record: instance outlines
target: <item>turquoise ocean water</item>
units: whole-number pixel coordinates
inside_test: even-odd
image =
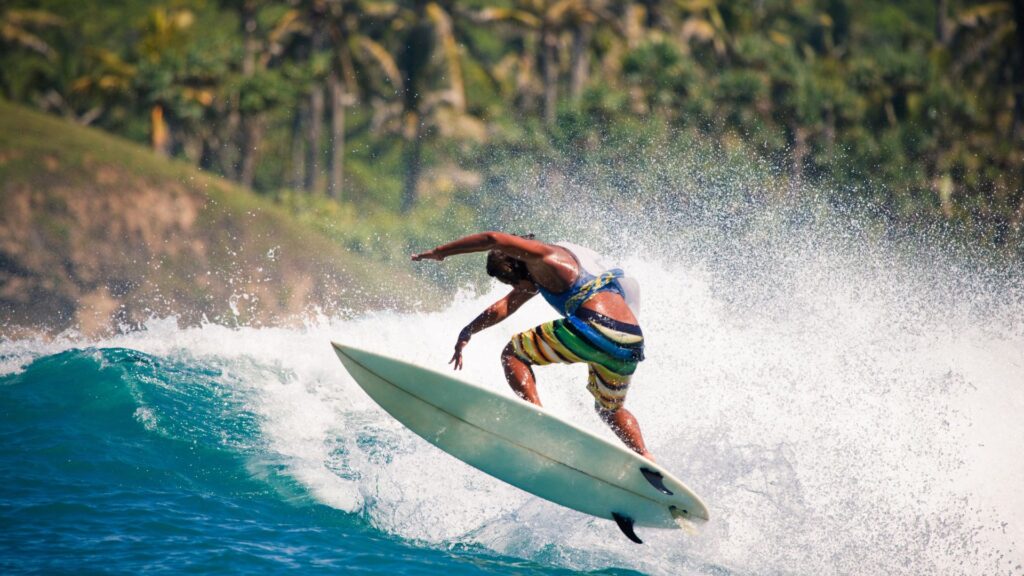
[[[0,378],[0,483],[3,487],[0,514],[4,527],[0,540],[0,568],[4,573],[35,572],[204,572],[263,573],[281,570],[410,574],[571,573],[567,570],[550,571],[543,563],[496,554],[478,546],[422,546],[374,528],[363,514],[338,510],[320,503],[287,474],[287,465],[268,456],[260,436],[258,418],[225,382],[223,369],[216,366],[181,362],[122,348],[74,349],[36,359],[20,373]]]

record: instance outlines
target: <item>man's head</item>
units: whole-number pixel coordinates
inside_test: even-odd
[[[526,263],[507,254],[496,249],[488,251],[486,266],[486,270],[488,275],[507,285],[514,286],[519,284],[524,280],[532,282],[533,280],[528,270]],[[534,239],[534,234],[519,235],[527,239]]]

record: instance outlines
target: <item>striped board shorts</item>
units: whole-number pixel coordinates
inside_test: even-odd
[[[643,339],[639,327],[619,323],[599,315],[593,314],[607,321],[602,322],[598,319],[581,320],[573,317],[553,320],[513,336],[511,340],[514,352],[518,358],[530,365],[537,365],[585,363],[589,368],[588,389],[601,409],[615,411],[622,407],[634,372],[642,359]]]

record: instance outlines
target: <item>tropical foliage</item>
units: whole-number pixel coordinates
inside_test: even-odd
[[[476,189],[500,194],[504,175],[517,167],[539,171],[542,179],[574,178],[593,187],[628,189],[628,164],[657,150],[705,147],[766,161],[790,193],[817,182],[841,196],[868,196],[899,220],[956,222],[987,244],[1020,247],[1024,232],[1024,0],[911,0],[897,4],[875,0],[633,0],[472,0],[187,0],[99,2],[95,0],[14,0],[0,8],[0,87],[5,97],[148,143],[162,154],[178,157],[298,206],[318,206],[321,213],[407,213],[427,205],[441,214],[454,197],[480,202]],[[304,195],[328,200],[297,201]]]

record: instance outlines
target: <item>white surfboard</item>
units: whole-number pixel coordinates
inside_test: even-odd
[[[671,473],[619,444],[612,443],[553,416],[540,407],[510,395],[502,395],[442,374],[377,354],[334,343],[336,353],[350,374],[375,402],[412,431],[449,454],[505,482],[550,501],[587,514],[615,521],[630,540],[640,543],[632,527],[690,528],[709,519],[708,510],[698,497]]]

